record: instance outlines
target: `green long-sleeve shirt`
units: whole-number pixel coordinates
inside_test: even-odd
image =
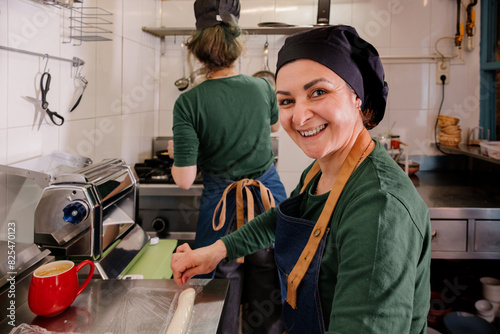
[[[244,178],[258,178],[271,166],[274,158],[270,136],[271,130],[271,125],[278,121],[279,117],[275,93],[270,84],[264,79],[241,74],[231,77],[208,80],[179,96],[175,103],[173,115],[174,155],[175,166],[181,167],[199,165],[202,170],[216,177],[227,179],[238,180]]]
[[[376,148],[352,174],[343,191],[332,216],[330,231],[321,263],[319,282],[320,297],[327,333],[378,333],[382,334],[425,333],[430,296],[430,222],[428,209],[418,194],[411,181],[401,169],[378,142]],[[273,208],[257,217],[238,231],[222,238],[227,248],[229,259],[234,259],[272,244],[275,239],[277,208]],[[301,218],[317,221],[329,194],[313,195],[319,175],[310,182],[301,206]],[[292,196],[299,193],[310,165],[304,172],[297,188],[292,192]]]

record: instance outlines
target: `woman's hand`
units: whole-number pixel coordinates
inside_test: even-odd
[[[196,275],[205,274],[213,271],[221,260],[227,256],[227,250],[221,239],[209,246],[196,249],[197,250],[192,250],[188,244],[186,243],[178,247],[176,251],[172,256],[171,267],[173,271],[173,279],[178,285],[182,285],[184,283],[190,278]]]

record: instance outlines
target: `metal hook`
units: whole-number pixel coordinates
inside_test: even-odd
[[[47,67],[49,59],[49,55],[47,54],[45,54],[43,58],[44,60],[46,56],[46,58],[47,58],[44,69],[44,72],[48,72],[47,69]]]
[[[84,65],[81,65],[77,67],[75,77],[79,79],[80,77],[81,79],[81,73],[83,66]]]

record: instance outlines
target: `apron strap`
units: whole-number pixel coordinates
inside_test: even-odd
[[[220,230],[225,225],[226,217],[226,202],[228,193],[236,187],[236,214],[237,230],[245,224],[245,199],[243,193],[245,190],[247,208],[246,213],[246,221],[248,222],[254,218],[254,197],[250,187],[253,186],[259,187],[261,197],[260,199],[266,211],[275,206],[275,200],[270,190],[266,187],[260,181],[251,179],[241,179],[243,180],[236,181],[226,187],[220,200],[215,209],[212,221],[213,229],[216,231]],[[220,209],[219,221],[217,226],[215,222],[216,216]],[[243,258],[238,258],[236,262],[241,263],[244,262]]]
[[[294,267],[287,278],[287,301],[293,309],[297,309],[297,290],[311,263],[316,253],[320,243],[326,231],[335,207],[345,185],[361,159],[369,147],[372,141],[368,131],[364,130],[358,136],[355,143],[343,164],[318,220],[311,234],[307,243]],[[319,165],[317,161],[306,176],[301,193],[305,187],[319,170]]]
[[[309,183],[316,174],[320,171],[320,167],[318,162],[317,159],[309,171],[304,180],[304,182],[303,186],[300,191],[301,194],[306,188]]]

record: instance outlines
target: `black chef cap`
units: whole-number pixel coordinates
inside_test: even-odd
[[[304,58],[313,60],[329,68],[337,74],[352,87],[362,102],[362,110],[370,109],[374,114],[370,121],[375,127],[382,119],[385,112],[388,89],[384,76],[384,70],[378,52],[371,44],[359,37],[355,29],[350,26],[338,25],[319,28],[296,34],[287,38],[278,55],[276,75],[282,66],[291,61]]]
[[[196,20],[196,29],[200,30],[218,25],[225,22],[226,24],[233,23],[237,24],[240,14],[240,5],[239,0],[196,0],[194,4],[194,9]]]

